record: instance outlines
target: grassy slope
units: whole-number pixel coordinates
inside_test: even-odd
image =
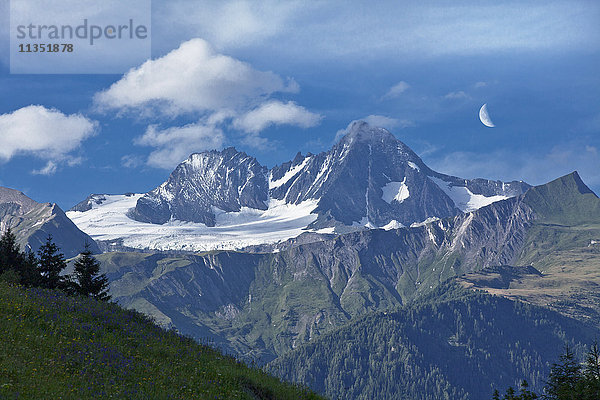
[[[37,289],[23,289],[0,282],[0,340],[2,344],[0,355],[0,398],[27,398],[82,399],[90,398],[255,399],[317,399],[317,396],[303,389],[283,383],[257,369],[250,368],[208,347],[159,328],[140,314],[124,310],[116,305],[96,302],[90,299],[68,297],[60,292]]]

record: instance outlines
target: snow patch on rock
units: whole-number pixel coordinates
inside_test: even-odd
[[[405,226],[401,223],[396,220],[391,220],[389,223],[381,227],[381,229],[388,230],[390,230],[404,228]]]
[[[382,199],[389,204],[393,201],[398,201],[396,202],[401,203],[410,196],[409,188],[406,184],[406,176],[402,182],[390,182],[385,185],[382,189]]]
[[[280,178],[274,181],[269,178],[269,189],[273,189],[282,186],[299,173],[308,163],[311,157],[306,157],[301,164],[299,164],[291,168]]]
[[[409,166],[410,167],[415,170],[419,172],[420,172],[420,168],[413,162],[412,161],[408,161],[407,163]]]
[[[478,209],[498,201],[504,200],[508,198],[507,196],[498,195],[487,197],[480,194],[474,194],[466,187],[453,185],[453,184],[434,177],[428,177],[441,188],[453,201],[457,208],[464,212],[470,212]]]

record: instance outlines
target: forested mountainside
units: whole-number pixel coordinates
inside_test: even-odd
[[[552,363],[556,361],[567,343],[582,354],[585,346],[600,337],[600,330],[546,309],[507,299],[478,293],[467,292],[452,283],[443,286],[424,299],[413,304],[393,310],[371,313],[299,347],[268,364],[267,370],[283,378],[308,384],[315,390],[336,399],[383,399],[396,398],[419,399],[490,399],[494,388],[518,387],[524,378],[528,381],[531,388],[539,392],[543,386]]]

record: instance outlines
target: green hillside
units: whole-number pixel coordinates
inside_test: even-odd
[[[459,400],[491,398],[494,388],[517,387],[522,379],[527,379],[533,389],[539,391],[544,385],[550,366],[558,357],[567,343],[582,353],[584,349],[582,343],[591,343],[599,336],[600,331],[546,309],[498,297],[464,291],[453,285],[443,285],[424,300],[393,311],[371,313],[292,351],[268,364],[268,370],[287,379],[308,384],[314,389],[337,399],[359,399],[370,400],[400,398],[404,399]]]
[[[125,310],[114,304],[99,302],[87,298],[69,297],[59,291],[36,289],[24,289],[0,281],[0,399],[95,399],[99,398],[156,399],[318,399],[316,395],[302,388],[283,383],[255,368],[251,368],[209,347],[160,328],[138,313]]]
[[[577,172],[572,173],[556,179],[546,184],[534,187],[528,190],[524,196],[524,201],[533,208],[536,214],[536,220],[540,223],[563,225],[569,226],[580,225],[596,224],[600,223],[600,200],[585,184],[581,179]]]

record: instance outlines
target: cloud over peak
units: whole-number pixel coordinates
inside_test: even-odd
[[[101,110],[145,111],[151,109],[172,116],[188,113],[214,111],[224,109],[243,109],[254,103],[259,99],[267,97],[276,92],[296,92],[299,86],[292,80],[287,82],[275,73],[256,70],[246,63],[225,55],[217,53],[205,40],[197,38],[182,43],[179,47],[160,58],[147,61],[142,65],[127,72],[122,78],[107,89],[95,95],[95,104]]]
[[[260,132],[273,125],[292,125],[306,128],[317,125],[323,117],[291,101],[276,100],[272,98],[276,93],[280,98],[282,93],[295,93],[299,91],[299,85],[292,79],[284,79],[275,73],[256,70],[247,63],[217,52],[205,40],[197,38],[184,42],[176,49],[157,59],[147,61],[140,66],[131,70],[107,89],[96,94],[94,99],[96,107],[102,111],[114,111],[137,114],[143,117],[152,116],[170,120],[175,117],[192,118],[194,122],[186,125],[161,128],[151,124],[142,136],[135,139],[136,144],[155,148],[146,161],[149,166],[171,169],[193,152],[221,147],[225,140],[225,132],[229,130],[239,130],[245,135],[240,141],[250,147],[269,148],[268,140],[260,136]]]
[[[407,82],[403,81],[400,81],[389,89],[387,93],[383,96],[383,99],[390,99],[399,97],[400,95],[410,88],[410,86]]]
[[[398,128],[402,129],[406,128],[415,127],[416,125],[413,121],[405,119],[401,120],[381,115],[370,115],[362,119],[369,124],[377,127],[381,127],[385,128],[389,130],[393,130],[394,128]]]
[[[155,125],[149,126],[144,134],[133,141],[138,145],[154,147],[156,149],[149,156],[147,160],[147,165],[159,168],[170,169],[181,162],[192,153],[206,150],[219,148],[223,145],[224,137],[222,130],[209,123],[198,122],[180,127],[172,127],[164,129],[160,129]]]
[[[250,133],[256,133],[261,131],[271,125],[280,125],[282,124],[293,125],[305,128],[316,126],[322,118],[320,115],[313,113],[291,101],[285,103],[278,101],[269,101],[239,117],[234,122],[234,127]]]

